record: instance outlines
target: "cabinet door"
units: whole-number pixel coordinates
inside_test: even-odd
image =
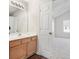
[[[20,50],[20,58],[18,59],[23,59],[27,57],[27,53],[26,55],[27,51],[27,47],[26,49],[27,45],[26,44],[22,44]]]
[[[10,59],[21,59],[25,57],[26,56],[26,52],[24,51],[26,51],[26,47],[25,46],[27,45],[21,44],[23,45],[19,45],[12,48],[10,48]]]
[[[18,53],[19,55],[20,53],[19,52],[19,48],[17,46],[15,47],[10,48],[10,52],[9,56],[10,54],[10,59],[18,59],[19,57]]]
[[[30,41],[28,43],[28,56],[30,56],[36,52],[37,46],[37,39],[35,38],[34,38],[30,39]]]

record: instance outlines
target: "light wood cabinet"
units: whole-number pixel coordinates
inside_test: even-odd
[[[34,37],[31,37],[19,39],[14,40],[9,42],[9,59],[25,59],[29,57],[35,53],[36,53],[37,49],[37,36],[32,36]]]
[[[32,37],[28,44],[28,56],[34,54],[37,50],[37,37]]]

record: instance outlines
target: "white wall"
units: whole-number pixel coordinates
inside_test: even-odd
[[[68,38],[70,37],[70,33],[65,33],[63,29],[63,20],[70,20],[70,12],[68,12],[70,11],[66,12],[58,17],[55,18],[55,37]]]
[[[29,3],[28,7],[29,5],[28,10],[28,31],[31,32],[38,32],[38,28],[39,24],[38,21],[39,23],[39,0],[29,0],[29,1],[28,5]]]

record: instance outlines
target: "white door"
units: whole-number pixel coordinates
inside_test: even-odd
[[[48,58],[53,54],[51,54],[52,50],[52,41],[53,37],[52,28],[52,19],[53,21],[51,13],[52,14],[51,12],[52,10],[51,6],[51,2],[48,0],[49,1],[44,1],[44,3],[42,2],[40,2],[40,18],[39,25],[40,23],[39,30],[40,28],[39,33],[39,54],[40,54]]]

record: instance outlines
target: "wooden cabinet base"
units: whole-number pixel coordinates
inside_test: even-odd
[[[21,39],[14,40],[9,42],[9,59],[26,59],[35,53],[36,53],[37,49],[37,36],[33,36],[35,37],[32,37]]]

